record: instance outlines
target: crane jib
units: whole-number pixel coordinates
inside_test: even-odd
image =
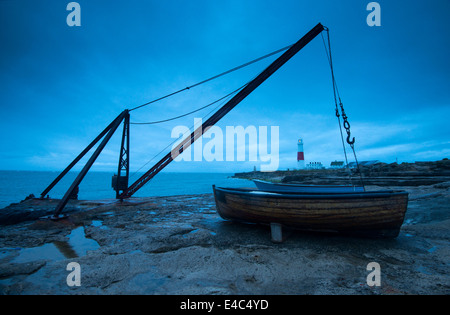
[[[68,202],[78,191],[78,187],[81,182],[116,130],[122,122],[124,123],[118,169],[118,174],[113,177],[112,183],[113,187],[116,191],[116,199],[122,199],[129,198],[176,158],[180,154],[205,133],[209,128],[213,126],[268,78],[311,41],[324,30],[328,29],[319,23],[297,42],[289,47],[285,52],[249,83],[240,88],[238,93],[217,111],[204,123],[194,131],[177,146],[167,154],[149,170],[131,185],[127,187],[129,175],[129,145],[130,131],[129,127],[130,121],[130,111],[151,103],[142,105],[130,110],[126,109],[121,113],[97,136],[41,194],[41,200],[50,190],[99,142],[101,142],[56,207],[54,215],[49,219],[61,219],[60,214]],[[202,82],[206,82],[215,78],[214,77]],[[125,176],[121,176],[121,172],[125,172]],[[241,66],[231,70],[234,70],[243,67]],[[284,48],[276,52],[286,50]],[[275,52],[268,55],[273,55]]]
[[[129,198],[157,174],[166,166],[178,155],[187,148],[205,132],[210,127],[214,125],[252,92],[297,53],[311,41],[322,32],[326,28],[320,23],[319,23],[271,64],[254,79],[250,82],[228,102],[224,105],[204,123],[194,131],[173,150],[165,155],[163,158],[124,191],[119,197],[121,199]]]

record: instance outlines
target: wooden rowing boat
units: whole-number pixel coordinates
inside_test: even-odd
[[[315,193],[319,192],[326,193],[331,193],[354,192],[364,192],[364,188],[362,186],[340,185],[303,185],[295,184],[273,183],[269,182],[260,180],[253,180],[258,190],[270,192],[292,192],[296,193],[301,192],[307,193],[310,192]]]
[[[278,224],[304,230],[323,231],[334,231],[346,234],[374,237],[397,237],[406,212],[408,200],[408,193],[401,191],[359,192],[335,193],[274,193],[242,188],[222,188],[213,186],[214,195],[218,213],[223,219],[237,221],[267,224]]]

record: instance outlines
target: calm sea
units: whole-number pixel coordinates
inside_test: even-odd
[[[227,187],[254,187],[253,183],[247,180],[231,178],[234,174],[218,173],[160,173],[137,192],[133,197],[158,196],[165,196],[189,194],[193,194],[212,193],[212,185]],[[25,171],[0,171],[0,209],[5,207],[14,202],[19,202],[32,193],[38,198],[43,190],[59,175],[59,172]],[[111,187],[112,172],[89,172],[80,185],[79,199],[86,200],[106,199],[115,198],[115,192]],[[69,187],[78,174],[77,172],[69,172],[52,190],[49,194],[51,198],[62,198]],[[130,184],[137,180],[141,174],[137,174],[130,178]]]

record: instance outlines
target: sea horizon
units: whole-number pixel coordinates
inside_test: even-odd
[[[212,193],[212,185],[235,187],[251,186],[254,184],[250,180],[231,178],[236,173],[228,172],[162,172],[157,175],[137,192],[132,196],[137,197],[168,196]],[[3,188],[0,192],[0,209],[6,207],[12,203],[17,203],[23,200],[32,194],[37,198],[43,192],[58,175],[62,171],[44,171],[40,170],[34,171],[0,170],[0,184]],[[115,199],[115,192],[111,186],[112,176],[118,172],[108,171],[92,171],[87,173],[80,185],[78,199],[85,200]],[[50,198],[58,199],[62,198],[80,171],[69,171],[61,180],[48,194]],[[138,177],[146,172],[134,173],[130,172],[129,184],[140,178]]]

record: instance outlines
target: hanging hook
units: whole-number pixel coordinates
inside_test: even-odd
[[[353,145],[355,142],[355,138],[354,136],[352,140],[350,140],[351,134],[350,136],[350,132],[348,132],[348,135],[346,140],[349,145]]]
[[[347,134],[347,138],[346,140],[349,145],[353,145],[355,142],[355,138],[354,136],[352,140],[350,140],[351,134],[350,127],[350,123],[348,121],[346,115],[344,118],[344,124],[343,122],[344,127],[346,130]]]

